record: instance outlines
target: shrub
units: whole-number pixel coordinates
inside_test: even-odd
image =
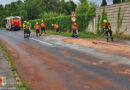
[[[50,25],[53,24],[58,24],[60,28],[60,30],[65,32],[70,31],[68,32],[73,31],[71,29],[72,27],[71,16],[60,16],[56,17],[46,18],[43,19],[45,23],[47,29],[50,30],[54,28]],[[77,18],[77,23],[79,31],[85,31],[86,27],[87,28],[90,18],[90,16],[86,15],[78,15]],[[34,26],[36,22],[39,22],[39,25],[42,19],[37,19],[35,20],[30,20],[32,30],[33,28],[34,30]]]

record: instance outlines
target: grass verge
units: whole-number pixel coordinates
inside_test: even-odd
[[[9,54],[7,52],[4,47],[0,45],[0,48],[2,52],[4,57],[7,61],[10,67],[11,72],[12,70],[13,75],[16,80],[17,85],[15,86],[17,90],[29,90],[29,86],[22,80],[21,80],[15,67],[11,59]]]
[[[80,38],[105,38],[106,37],[105,34],[96,34],[89,32],[79,32],[80,36]],[[130,36],[122,35],[113,35],[114,39],[115,38],[121,39],[130,40]],[[70,32],[60,32],[60,34],[58,35],[69,37],[73,36],[72,35],[72,33]],[[56,32],[53,30],[46,30],[46,33],[50,34],[54,34]],[[35,30],[30,30],[33,32],[35,32]]]
[[[79,32],[80,36],[80,38],[96,38],[101,36],[99,34],[95,34],[88,32],[89,33],[83,32]],[[73,36],[72,35],[72,33],[70,32],[60,32],[59,35],[69,37]],[[54,34],[56,32],[53,30],[46,30],[46,33],[50,34]],[[33,32],[35,32],[35,30],[30,30]]]

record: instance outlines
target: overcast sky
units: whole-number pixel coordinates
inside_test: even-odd
[[[18,0],[0,0],[0,4],[4,4],[3,5],[13,2]],[[102,0],[88,0],[94,2],[99,5],[102,3]],[[108,4],[112,4],[112,1],[114,0],[107,0]],[[72,0],[76,3],[78,3],[80,1],[78,0]],[[22,1],[24,0],[20,0]],[[67,1],[69,0],[65,0]]]

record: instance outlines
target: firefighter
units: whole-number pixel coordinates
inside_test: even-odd
[[[59,26],[56,24],[52,24],[52,25],[55,29],[56,30],[56,34],[59,33]]]
[[[38,22],[36,22],[35,27],[36,32],[36,36],[40,36],[39,26]]]
[[[43,30],[46,35],[45,28],[46,27],[43,21],[42,19],[41,26],[41,36],[43,34]]]
[[[24,21],[23,25],[24,33],[24,38],[27,38],[27,30],[26,29],[27,21]]]
[[[27,38],[30,37],[30,32],[31,34],[30,29],[30,23],[28,21],[26,25],[27,34]]]
[[[76,37],[78,37],[78,33],[77,24],[76,22],[72,24],[72,28],[73,32],[72,37],[78,38]]]
[[[109,35],[110,33],[111,41],[113,41],[112,33],[111,26],[107,19],[104,19],[104,29],[106,33],[106,39],[108,43],[109,39],[109,37],[108,39]]]

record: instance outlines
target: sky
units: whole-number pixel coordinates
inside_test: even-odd
[[[8,4],[12,2],[16,1],[18,0],[0,0],[0,4],[4,4],[2,5]],[[102,3],[102,0],[88,0],[94,2],[99,5]],[[107,1],[109,5],[113,3],[111,2],[114,0],[107,0]],[[80,1],[78,0],[72,0],[76,3],[78,3]],[[24,0],[20,0],[22,1]],[[67,1],[69,0],[65,0]]]

